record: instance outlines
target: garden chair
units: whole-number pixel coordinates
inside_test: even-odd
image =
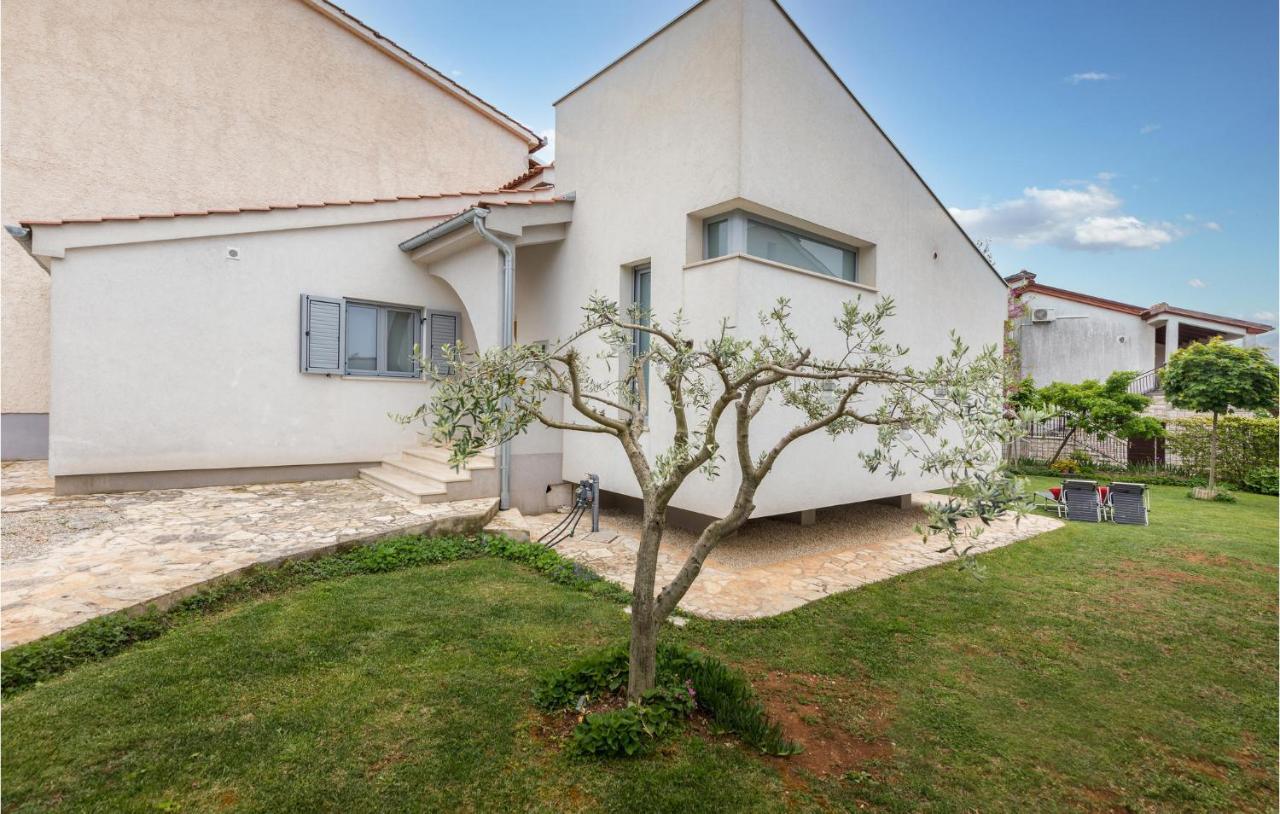
[[[1066,508],[1066,503],[1061,499],[1062,491],[1062,486],[1037,492],[1033,495],[1035,499],[1034,504],[1036,508],[1055,511],[1059,518],[1064,516]]]
[[[1119,524],[1149,525],[1149,490],[1145,484],[1137,483],[1115,482],[1109,485],[1109,492],[1107,500],[1112,522]]]
[[[1104,516],[1102,499],[1099,494],[1096,482],[1089,480],[1064,480],[1062,490],[1062,501],[1065,505],[1065,515],[1068,520],[1074,520],[1097,523],[1102,521]]]

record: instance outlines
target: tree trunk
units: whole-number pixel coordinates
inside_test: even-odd
[[[1208,490],[1211,496],[1216,492],[1216,461],[1218,450],[1218,414],[1215,410],[1212,415],[1212,421],[1210,443],[1210,452]]]
[[[629,655],[629,667],[627,697],[629,702],[638,702],[643,693],[654,687],[656,679],[656,662],[657,628],[660,623],[654,619],[652,601],[642,609],[636,603],[633,598]]]
[[[637,702],[643,693],[654,687],[656,676],[656,649],[658,628],[661,622],[654,613],[657,557],[665,524],[665,517],[658,514],[651,515],[647,506],[637,557],[631,604],[631,638],[629,652],[628,701]]]
[[[1075,428],[1071,428],[1049,461],[1047,465],[1051,465],[1057,461],[1063,450],[1074,434],[1076,430]]]

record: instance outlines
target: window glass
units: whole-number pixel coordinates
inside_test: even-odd
[[[348,370],[365,371],[377,371],[378,326],[378,308],[371,306],[348,304],[346,324],[346,365]]]
[[[387,310],[387,370],[391,372],[414,373],[413,348],[415,341],[417,314],[407,311]]]
[[[642,311],[638,319],[638,323],[646,326],[650,324],[650,311],[652,307],[651,296],[651,280],[650,267],[646,265],[634,268],[633,291],[633,303]],[[634,341],[636,356],[646,353],[650,347],[651,336],[648,332],[636,331]],[[648,392],[649,367],[646,362],[643,372],[645,392]]]
[[[747,220],[747,254],[852,281],[856,279],[856,255],[854,251],[837,247],[761,221]]]
[[[727,218],[710,222],[705,225],[705,254],[704,259],[719,257],[729,253],[728,244],[729,222]]]

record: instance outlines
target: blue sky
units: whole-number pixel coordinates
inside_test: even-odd
[[[1267,0],[1120,2],[885,0],[787,0],[783,5],[866,107],[976,239],[989,239],[1002,274],[1029,268],[1044,282],[1139,304],[1162,302],[1275,323],[1277,309],[1277,5]],[[350,12],[538,132],[554,129],[553,101],[688,7],[690,0],[506,2],[448,3],[429,0],[338,0]]]

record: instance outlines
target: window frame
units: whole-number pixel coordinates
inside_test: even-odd
[[[861,268],[860,247],[809,232],[767,217],[743,210],[734,210],[725,214],[706,217],[702,222],[703,260],[739,254],[845,282],[861,284]],[[750,222],[754,222],[852,255],[852,280],[840,274],[833,274],[787,263],[748,252],[748,231]],[[728,222],[724,253],[711,256],[710,227]]]
[[[639,323],[647,326],[651,324],[652,304],[652,265],[650,261],[647,261],[630,266],[631,278],[631,303],[633,307],[641,304],[640,296],[642,289],[641,282],[643,278],[647,283],[648,302],[644,314],[638,317]],[[652,339],[652,334],[636,329],[633,330],[632,349],[633,358],[647,351]],[[649,365],[647,360],[642,370],[646,399],[649,392]],[[645,347],[641,348],[642,343]]]
[[[392,371],[388,369],[389,319],[390,312],[401,312],[410,314],[413,321],[413,346],[422,348],[424,316],[424,308],[417,306],[344,297],[342,338],[344,347],[342,361],[343,376],[366,378],[382,378],[413,379],[422,377],[422,369],[417,359],[412,359],[413,371]],[[349,368],[349,334],[351,323],[348,310],[352,306],[376,309],[375,329],[376,345],[375,369],[371,370]]]

